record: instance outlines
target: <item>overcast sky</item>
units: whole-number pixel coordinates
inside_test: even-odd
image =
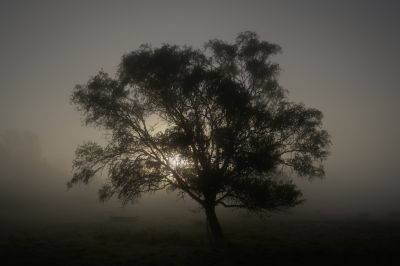
[[[282,68],[280,83],[290,91],[289,98],[319,109],[325,114],[324,125],[332,136],[333,145],[326,166],[326,176],[322,181],[298,181],[307,199],[307,208],[343,212],[390,211],[400,209],[400,178],[397,167],[400,163],[398,152],[400,148],[400,108],[398,104],[400,97],[400,63],[399,46],[400,5],[398,1],[188,1],[4,1],[0,1],[0,154],[1,158],[11,158],[8,154],[21,149],[13,163],[1,163],[0,177],[4,190],[9,184],[11,165],[38,168],[32,165],[32,158],[38,158],[53,170],[41,173],[64,182],[68,177],[75,148],[85,140],[98,140],[102,135],[95,130],[82,127],[79,114],[68,101],[74,84],[84,83],[101,69],[114,74],[122,55],[146,43],[157,46],[163,43],[184,44],[199,48],[209,39],[217,38],[232,42],[238,33],[247,30],[256,31],[263,40],[279,44],[284,52],[275,58]],[[31,150],[33,156],[21,156]],[[20,189],[18,185],[12,185],[16,192]]]

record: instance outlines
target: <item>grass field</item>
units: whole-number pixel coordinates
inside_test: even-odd
[[[0,265],[231,265],[361,265],[400,265],[400,221],[392,220],[319,220],[312,221],[291,219],[284,220],[247,221],[243,219],[239,221],[224,222],[225,233],[228,240],[222,243],[210,244],[208,240],[204,225],[201,221],[189,221],[178,223],[174,221],[142,221],[123,223],[104,222],[94,223],[64,223],[20,225],[15,224],[2,226],[0,238]]]

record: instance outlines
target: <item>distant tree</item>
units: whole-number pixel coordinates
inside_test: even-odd
[[[73,176],[68,185],[80,182],[87,183],[98,171],[103,171],[110,177],[99,192],[100,200],[106,200],[115,195],[125,203],[133,201],[144,193],[166,189],[177,190],[182,197],[188,195],[204,209],[211,234],[215,239],[223,238],[223,233],[215,212],[215,207],[219,205],[226,207],[241,208],[256,212],[275,211],[294,206],[302,201],[300,192],[292,182],[279,177],[284,173],[296,173],[301,176],[320,177],[324,175],[322,162],[327,156],[330,142],[328,133],[321,126],[322,112],[288,101],[285,90],[278,84],[279,65],[271,61],[271,57],[280,51],[280,46],[260,40],[255,32],[244,32],[239,34],[233,44],[218,40],[212,40],[206,43],[204,51],[185,46],[165,45],[154,49],[148,45],[143,45],[137,50],[123,56],[115,79],[101,71],[84,85],[76,85],[70,100],[83,112],[85,124],[104,129],[108,134],[108,145],[103,147],[91,141],[78,147],[73,164]]]

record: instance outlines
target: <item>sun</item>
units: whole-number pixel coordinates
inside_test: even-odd
[[[176,168],[182,165],[183,164],[183,160],[180,155],[176,154],[178,155],[175,155],[171,156],[168,160],[169,165],[173,168]]]

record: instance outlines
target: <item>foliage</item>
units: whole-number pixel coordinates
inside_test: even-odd
[[[242,207],[254,211],[265,211],[278,210],[298,204],[301,200],[301,193],[292,182],[279,178],[285,173],[296,173],[301,176],[320,177],[324,175],[322,162],[327,156],[330,142],[328,133],[322,128],[322,112],[288,100],[287,93],[278,83],[279,66],[270,59],[281,50],[279,46],[260,40],[255,32],[244,32],[239,34],[233,45],[217,39],[206,43],[204,50],[166,44],[154,49],[148,45],[143,45],[137,50],[123,56],[115,79],[101,71],[84,85],[76,85],[71,100],[83,113],[86,124],[106,130],[111,135],[105,148],[91,141],[79,147],[73,164],[74,174],[69,186],[81,181],[87,183],[99,171],[105,170],[110,180],[100,191],[102,201],[116,195],[125,203],[135,200],[145,192],[151,192],[167,188],[180,191],[182,195],[188,195],[206,209],[221,205],[228,207]]]

